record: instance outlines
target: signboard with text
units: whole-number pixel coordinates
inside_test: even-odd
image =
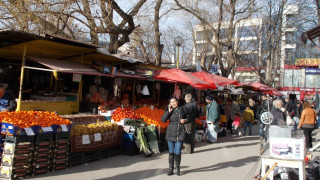
[[[312,68],[306,68],[305,70],[305,74],[320,74],[320,69]]]
[[[296,59],[295,64],[295,65],[300,66],[319,66],[320,64],[320,58],[312,58],[308,59]]]

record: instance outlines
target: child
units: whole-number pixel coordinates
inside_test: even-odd
[[[240,125],[241,118],[240,117],[240,113],[239,112],[235,114],[235,116],[234,120],[232,124],[232,128],[233,136],[236,136],[238,132],[238,129]]]
[[[249,105],[246,105],[246,110],[244,111],[243,118],[245,124],[244,127],[243,135],[247,134],[246,133],[246,130],[249,125],[249,135],[252,135],[252,124],[254,121],[254,112],[251,110]]]

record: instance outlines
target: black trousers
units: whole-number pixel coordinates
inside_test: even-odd
[[[306,142],[306,147],[307,149],[312,148],[312,133],[313,129],[311,128],[302,128],[303,130]]]

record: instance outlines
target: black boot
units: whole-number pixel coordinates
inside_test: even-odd
[[[173,153],[169,153],[169,170],[167,174],[169,176],[173,175],[174,165],[174,158],[175,154]]]
[[[180,166],[181,158],[181,154],[177,155],[175,155],[176,170],[176,173],[179,177],[180,173]]]

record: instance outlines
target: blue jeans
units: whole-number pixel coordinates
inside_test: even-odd
[[[249,135],[252,135],[252,123],[248,121],[245,121],[244,124],[244,130],[243,134],[245,135],[246,134],[246,130],[249,125]]]
[[[181,142],[177,141],[179,142],[170,141],[166,141],[168,142],[169,153],[173,153],[177,155],[181,154],[181,151],[183,142],[179,141]]]
[[[266,138],[265,137],[264,131],[265,125],[265,123],[264,125],[261,121],[259,125],[259,133],[260,137]]]

